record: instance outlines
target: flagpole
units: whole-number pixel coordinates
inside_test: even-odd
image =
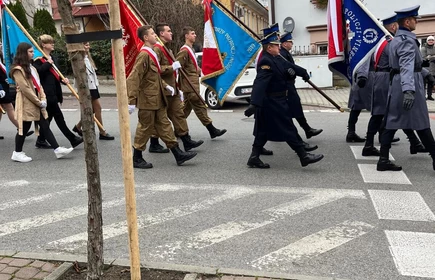
[[[354,0],[360,7],[378,26],[384,33],[389,34],[391,33],[384,27],[384,26],[380,24],[378,19],[358,0]]]
[[[5,4],[3,7],[10,16],[28,38],[37,49],[46,57],[48,57],[43,51],[40,47],[39,45],[28,32],[9,9]],[[76,98],[79,101],[79,97],[77,93],[72,86],[68,82],[67,86]],[[105,131],[105,130],[101,123],[96,119],[95,114],[94,116],[94,120],[97,125],[101,130]],[[65,79],[65,78],[61,72],[56,68],[58,67],[53,67],[57,73],[58,73],[62,80]]]
[[[205,107],[209,107],[205,101],[201,96],[188,78],[186,73],[185,72],[181,67],[178,71],[182,74],[183,77],[187,82],[193,91],[205,106]],[[142,24],[148,24],[148,23],[142,16],[135,6],[129,1],[131,0],[124,0],[126,5],[132,10],[133,10],[134,14],[138,20],[142,22]],[[172,60],[176,62],[176,57],[172,54],[161,40],[159,36],[157,34],[157,39],[161,45],[162,45],[166,52],[170,55]]]

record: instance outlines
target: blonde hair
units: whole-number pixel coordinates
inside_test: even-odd
[[[53,37],[47,34],[44,34],[38,37],[38,44],[42,49],[42,44],[45,44],[54,43],[54,41]]]
[[[87,55],[90,62],[92,66],[95,70],[98,70],[89,50],[88,50],[84,52],[87,54],[85,55]],[[85,42],[82,44],[87,45],[85,44],[90,44],[89,42]]]

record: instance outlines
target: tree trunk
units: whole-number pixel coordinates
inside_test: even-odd
[[[103,261],[102,200],[100,177],[98,156],[91,98],[87,82],[86,70],[84,60],[84,48],[81,42],[76,44],[67,44],[67,49],[71,62],[79,97],[80,97],[82,127],[84,140],[85,158],[87,174],[88,196],[88,243],[87,247],[88,257],[88,270],[87,279],[102,279]],[[76,26],[73,18],[71,5],[69,0],[57,0],[59,12],[62,20],[64,34],[78,34],[79,32]]]

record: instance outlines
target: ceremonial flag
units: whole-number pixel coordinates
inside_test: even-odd
[[[3,7],[2,6],[1,13],[1,19],[2,25],[1,25],[4,60],[6,69],[6,73],[9,74],[10,68],[12,64],[15,53],[18,45],[23,42],[29,43],[33,47],[34,51],[34,57],[39,57],[43,56],[37,47],[32,42],[23,31],[15,16],[11,15],[9,10]],[[12,79],[8,78],[9,83],[13,84],[14,83]]]
[[[217,0],[204,0],[205,10],[205,27],[204,50],[202,60],[204,77],[202,77],[201,82],[216,93],[221,104],[225,99],[226,95],[230,92],[239,79],[254,60],[261,46],[257,41],[255,34],[242,25],[236,17],[225,9]]]
[[[138,38],[137,33],[138,28],[143,25],[140,19],[128,5],[124,0],[119,0],[120,15],[122,28],[123,50],[124,56],[126,77],[128,77],[131,72],[134,65],[135,60],[141,49],[144,43]],[[112,67],[113,72],[114,71],[115,67]]]
[[[369,59],[375,51],[379,44],[382,44],[388,32],[359,0],[329,0],[328,5],[327,19],[328,29],[328,62],[330,70],[344,77],[351,83],[357,69]]]

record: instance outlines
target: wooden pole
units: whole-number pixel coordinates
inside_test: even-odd
[[[37,49],[46,57],[48,57],[43,51],[40,47],[39,45],[28,32],[22,25],[15,16],[9,9],[6,5],[3,8],[6,10],[14,21],[20,28],[23,32]],[[73,87],[68,82],[67,86],[70,90],[77,100],[80,100],[79,96]],[[98,126],[101,130],[105,131],[105,130],[101,123],[97,120],[95,116],[94,117],[94,121]],[[66,78],[63,75],[55,65],[53,64],[54,68],[61,78],[62,80]]]
[[[123,42],[121,38],[112,40],[112,48],[115,60],[116,83],[119,121],[119,125],[121,138],[122,158],[124,173],[124,180],[127,218],[130,256],[130,271],[132,280],[141,280],[140,265],[140,260],[136,206],[136,201],[134,175],[132,157],[130,123],[130,118],[128,110],[128,106],[127,89],[125,75],[125,66],[123,48]],[[109,0],[109,13],[111,30],[121,30],[121,25],[119,0]]]

